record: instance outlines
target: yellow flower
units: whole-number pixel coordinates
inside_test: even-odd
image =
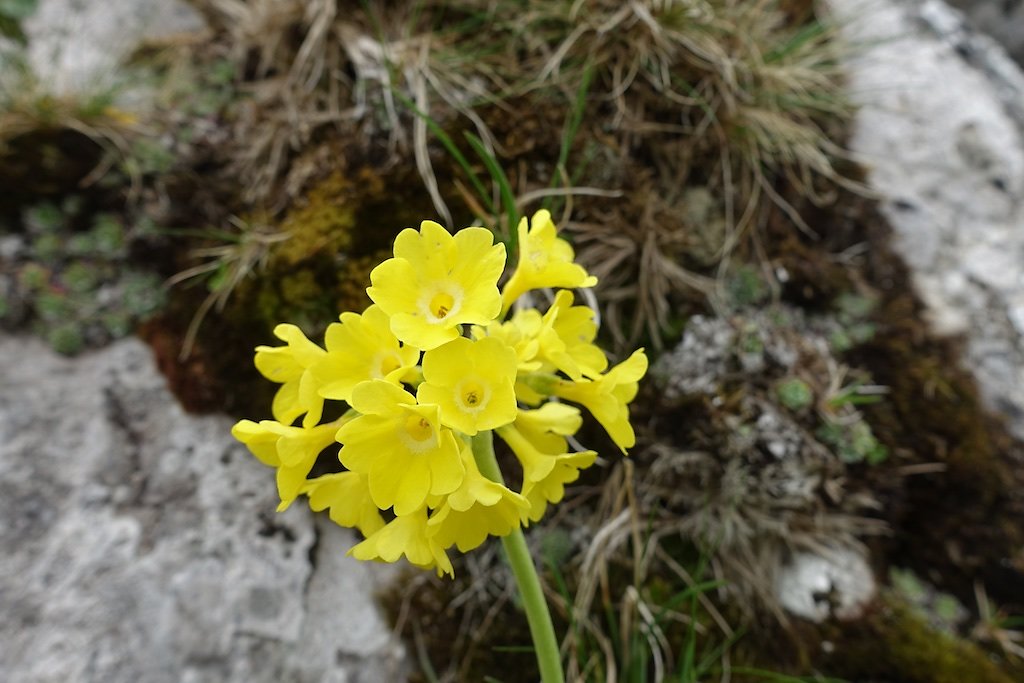
[[[623,452],[635,444],[635,434],[629,419],[628,403],[636,396],[639,381],[647,371],[648,361],[643,349],[636,351],[627,359],[613,368],[606,374],[594,380],[586,380],[574,382],[563,380],[554,383],[553,392],[557,396],[580,404],[587,408],[600,423]]]
[[[417,396],[421,402],[440,405],[441,420],[443,424],[471,436],[482,430],[492,429],[515,420],[516,400],[513,385],[516,376],[517,358],[513,349],[498,339],[489,337],[474,341],[461,337],[424,354],[423,363],[424,382],[418,387]]]
[[[360,560],[379,560],[387,562],[396,562],[403,554],[410,563],[424,569],[436,569],[438,577],[444,574],[454,576],[454,570],[441,544],[428,533],[426,507],[414,511],[407,515],[397,517],[385,526],[351,549],[348,554]]]
[[[487,337],[499,339],[515,351],[518,363],[517,368],[519,372],[532,372],[538,370],[541,366],[541,362],[536,359],[540,343],[538,337],[542,328],[542,316],[536,309],[525,309],[516,312],[510,320],[504,322],[496,321],[486,326],[474,326],[471,330],[473,338],[478,340]]]
[[[256,423],[249,420],[241,420],[232,427],[232,435],[246,446],[263,464],[277,468],[276,476],[279,495],[281,500],[278,511],[286,509],[299,494],[320,452],[335,442],[335,434],[338,428],[338,422],[307,428],[290,426],[267,420]]]
[[[558,503],[564,496],[564,485],[578,479],[580,470],[592,465],[597,457],[593,450],[570,454],[565,436],[574,433],[580,426],[581,420],[578,409],[563,404],[548,403],[538,410],[529,411],[520,410],[515,424],[500,428],[497,432],[513,451],[523,468],[523,485],[522,494],[528,501],[530,506],[522,516],[523,522],[541,520],[548,503]]]
[[[537,357],[575,380],[581,379],[584,375],[596,379],[607,366],[607,359],[602,350],[590,342],[596,337],[597,327],[592,309],[585,306],[572,306],[574,297],[571,291],[560,290],[542,320],[541,328],[538,333],[539,343]]]
[[[553,453],[565,452],[567,445],[565,437],[573,435],[581,428],[583,420],[578,408],[563,403],[549,402],[535,410],[518,410],[514,426],[532,443],[544,452]]]
[[[383,528],[385,523],[370,496],[366,477],[354,472],[341,472],[321,476],[307,481],[303,486],[301,492],[308,495],[311,509],[317,512],[329,508],[329,518],[341,527],[358,528],[365,536],[369,536]]]
[[[393,506],[396,516],[408,515],[425,504],[428,495],[444,495],[456,490],[463,482],[464,472],[458,443],[453,433],[440,425],[438,405],[418,403],[413,396],[399,387],[383,380],[373,380],[359,384],[352,393],[351,406],[362,415],[353,419],[338,430],[336,437],[343,445],[339,458],[347,469],[367,476],[372,500],[382,510]]]
[[[396,385],[419,360],[419,351],[411,346],[402,346],[390,330],[388,317],[379,306],[371,305],[361,314],[346,312],[340,316],[341,322],[329,325],[325,333],[326,354],[311,366],[310,372],[319,388],[319,395],[323,398],[348,401],[355,386],[361,382],[373,379],[384,379]]]
[[[575,288],[592,287],[597,284],[597,279],[589,275],[584,268],[574,262],[575,255],[569,242],[557,237],[556,228],[547,210],[540,210],[534,214],[530,222],[530,230],[527,232],[527,221],[524,216],[518,227],[519,259],[515,271],[502,292],[502,310],[507,311],[513,302],[522,294],[532,289],[551,287]]]
[[[307,413],[302,423],[306,426],[315,425],[322,417],[323,398],[319,396],[314,378],[308,370],[325,355],[325,351],[308,339],[296,325],[280,324],[275,327],[273,334],[287,344],[282,347],[256,346],[255,366],[265,378],[282,385],[273,399],[272,414],[277,421],[290,426],[298,416]]]
[[[432,221],[423,221],[419,232],[409,228],[402,231],[395,240],[394,257],[378,265],[370,274],[372,286],[367,289],[368,296],[389,315],[391,330],[401,341],[424,350],[433,349],[459,336],[459,325],[464,323],[486,325],[500,313],[501,297],[496,284],[505,266],[505,250],[502,244],[493,245],[493,235],[485,228],[468,228],[458,231],[454,237],[443,227]]]
[[[427,522],[428,532],[442,547],[447,548],[455,544],[461,552],[467,552],[481,545],[489,535],[505,536],[520,525],[520,519],[529,512],[529,504],[524,497],[511,491],[506,487],[483,476],[477,467],[469,444],[464,444],[462,454],[467,476],[458,490],[448,495]]]
[[[500,340],[514,349],[518,361],[514,392],[518,400],[534,406],[545,398],[521,381],[531,373],[540,370],[543,364],[537,357],[540,345],[539,336],[542,326],[542,315],[533,308],[516,311],[510,320],[503,322],[496,321],[485,327],[475,326],[471,329],[474,339],[492,337]]]

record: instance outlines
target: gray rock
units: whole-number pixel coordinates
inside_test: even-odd
[[[827,549],[820,553],[797,553],[777,576],[776,589],[779,603],[792,614],[816,622],[821,622],[832,616],[841,620],[857,619],[874,598],[877,588],[873,574],[863,554],[849,548]]]
[[[1009,53],[1019,62],[1024,63],[1024,0],[952,0],[951,4],[964,12],[978,29],[987,33],[1002,44]]]
[[[404,679],[404,654],[374,604],[373,593],[387,581],[389,568],[357,562],[344,555],[354,536],[324,519],[314,520],[301,501],[277,515],[273,474],[230,438],[228,418],[186,416],[167,391],[146,347],[133,339],[72,360],[56,355],[34,340],[0,336],[0,539],[5,549],[0,562],[0,669],[8,681],[153,682],[397,681]]]
[[[882,209],[894,228],[897,248],[913,270],[915,282],[937,331],[967,337],[966,363],[974,372],[987,405],[1008,416],[1011,430],[1024,439],[1024,273],[1024,76],[996,43],[967,29],[962,16],[940,1],[880,0],[867,7],[858,0],[829,0],[846,40],[855,47],[846,66],[850,90],[860,106],[850,145],[868,167],[870,187],[882,197]]]
[[[788,581],[785,564],[794,552],[820,555],[823,548],[835,549],[843,557],[863,554],[861,539],[884,532],[884,524],[863,514],[877,505],[869,492],[849,486],[846,464],[868,456],[852,439],[859,427],[874,445],[878,444],[852,402],[841,407],[829,405],[843,386],[846,370],[834,358],[826,338],[842,327],[832,317],[810,317],[798,310],[780,305],[772,308],[740,311],[729,317],[692,316],[677,348],[658,359],[651,373],[668,406],[678,403],[680,411],[691,411],[696,403],[711,408],[704,426],[680,438],[681,444],[657,444],[652,450],[656,455],[638,488],[650,496],[652,509],[672,512],[673,526],[684,536],[715,548],[715,565],[739,597],[775,609],[786,606],[778,582]],[[776,392],[782,381],[803,378],[810,396],[806,405],[784,408]]]
[[[52,94],[79,95],[101,92],[119,84],[118,67],[124,58],[144,42],[200,30],[206,26],[204,20],[188,3],[181,0],[107,0],[100,2],[85,0],[39,0],[37,10],[22,23],[28,42],[28,62],[32,71]]]

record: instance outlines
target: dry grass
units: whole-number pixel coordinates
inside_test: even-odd
[[[193,259],[199,259],[201,263],[180,272],[168,279],[166,286],[172,286],[195,280],[202,280],[209,292],[195,312],[185,334],[179,356],[181,360],[187,359],[191,353],[200,327],[207,314],[212,310],[222,311],[231,295],[246,278],[257,276],[266,266],[269,261],[272,247],[288,239],[290,235],[257,222],[250,222],[231,216],[229,231],[207,230],[201,236],[218,241],[219,245],[193,249],[190,255]]]
[[[101,177],[117,162],[130,156],[132,139],[144,131],[136,116],[115,106],[113,89],[78,95],[56,95],[30,71],[17,55],[0,55],[0,158],[11,153],[11,144],[20,138],[36,133],[51,134],[61,131],[72,131],[89,139],[104,151],[100,163],[80,183],[87,186]],[[133,189],[137,189],[138,178],[132,177]]]
[[[575,239],[581,260],[601,282],[600,298],[605,312],[605,325],[618,349],[634,347],[639,339],[646,338],[658,351],[667,325],[678,318],[672,307],[684,298],[713,299],[716,286],[714,278],[684,268],[680,257],[691,247],[694,234],[706,226],[695,225],[680,201],[662,196],[651,188],[638,194],[647,201],[634,200],[625,206],[608,208],[612,215],[584,211],[583,219],[565,224]]]
[[[503,152],[476,111],[481,104],[497,105],[513,116],[512,98],[553,89],[572,98],[589,68],[597,73],[588,103],[588,117],[610,127],[621,149],[633,151],[655,136],[684,136],[710,149],[719,148],[742,195],[766,180],[765,172],[789,172],[812,192],[812,175],[834,175],[830,160],[839,151],[821,130],[821,117],[843,116],[848,108],[839,93],[832,34],[816,23],[792,28],[775,2],[722,0],[695,3],[666,0],[489,2],[469,0],[451,3],[397,2],[340,8],[338,0],[288,1],[195,0],[221,32],[228,51],[253,86],[261,113],[277,107],[291,114],[283,118],[299,130],[285,144],[299,149],[319,126],[358,120],[365,134],[386,130],[396,144],[423,145],[422,135],[405,130],[416,121],[395,98],[404,97],[441,122],[462,115],[497,153]],[[280,173],[281,148],[255,153],[268,167],[260,178]]]

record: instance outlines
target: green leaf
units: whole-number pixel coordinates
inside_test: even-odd
[[[508,237],[506,241],[507,252],[515,253],[517,245],[517,235],[518,213],[516,209],[515,197],[507,177],[495,158],[486,148],[478,137],[468,131],[463,134],[486,166],[494,181],[498,185],[508,222]]]
[[[496,212],[490,194],[478,177],[469,162],[447,134],[429,115],[418,108],[415,103],[396,89],[391,90],[396,99],[422,119],[430,130],[458,164],[466,173],[468,178],[474,189],[492,212]]]

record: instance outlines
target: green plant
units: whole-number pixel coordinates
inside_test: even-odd
[[[779,383],[776,387],[776,394],[780,402],[787,408],[794,411],[800,411],[805,409],[810,406],[813,402],[814,397],[811,389],[807,383],[797,378],[791,378]]]
[[[976,582],[974,588],[979,614],[979,619],[972,631],[972,635],[976,640],[996,644],[1006,656],[1024,660],[1024,616],[1015,616],[1007,613],[992,603],[988,598],[983,583]]]
[[[93,247],[97,256],[108,260],[122,256],[125,244],[124,229],[120,219],[112,214],[101,213],[94,216],[90,235]]]
[[[85,342],[83,336],[80,326],[74,322],[63,322],[50,329],[47,334],[47,340],[56,352],[67,355],[72,355],[76,354],[82,350]]]
[[[125,217],[109,212],[82,215],[91,206],[76,194],[65,197],[59,202],[43,202],[27,207],[21,216],[32,247],[16,255],[8,294],[18,303],[15,324],[28,324],[61,353],[74,354],[88,346],[100,344],[129,334],[137,323],[164,306],[165,294],[160,276],[128,267],[130,247],[140,239],[152,239],[152,235],[139,237],[124,230]],[[77,228],[84,223],[90,226],[84,232]]]
[[[737,268],[727,280],[727,286],[730,302],[738,309],[763,303],[771,294],[767,284],[754,266],[745,264]]]
[[[118,282],[122,289],[121,296],[125,313],[135,319],[144,318],[158,310],[163,306],[166,300],[166,293],[159,277],[151,273],[129,270],[124,273]]]
[[[849,464],[854,464],[865,462],[870,465],[876,465],[885,461],[888,456],[888,449],[876,439],[869,425],[862,420],[858,420],[849,424],[837,422],[826,422],[814,433],[822,442],[834,448],[840,459]]]
[[[834,304],[836,311],[836,320],[840,326],[830,334],[829,341],[833,349],[840,353],[851,349],[872,339],[876,332],[876,325],[869,319],[875,310],[878,301],[870,297],[847,293],[838,297]]]
[[[65,211],[50,202],[41,202],[25,211],[24,220],[30,231],[37,233],[54,233],[63,229],[65,225]]]
[[[94,265],[80,261],[76,261],[69,264],[62,270],[61,277],[61,281],[71,292],[78,293],[86,293],[92,291],[96,287],[100,280],[100,274],[98,270]]]
[[[50,282],[50,272],[46,267],[34,262],[30,262],[23,265],[18,272],[18,276],[17,281],[22,288],[32,292],[42,290]]]
[[[272,246],[284,242],[290,235],[259,223],[246,221],[234,216],[230,220],[231,230],[222,230],[212,228],[199,232],[199,236],[220,241],[220,245],[195,249],[191,254],[206,261],[178,273],[167,281],[170,286],[193,280],[201,280],[209,292],[193,316],[183,341],[181,355],[184,359],[190,354],[199,328],[208,312],[215,307],[222,309],[237,286],[246,278],[266,267]]]
[[[39,261],[46,263],[55,261],[61,253],[63,249],[63,242],[62,238],[55,234],[45,233],[34,238],[31,245],[33,254]]]

